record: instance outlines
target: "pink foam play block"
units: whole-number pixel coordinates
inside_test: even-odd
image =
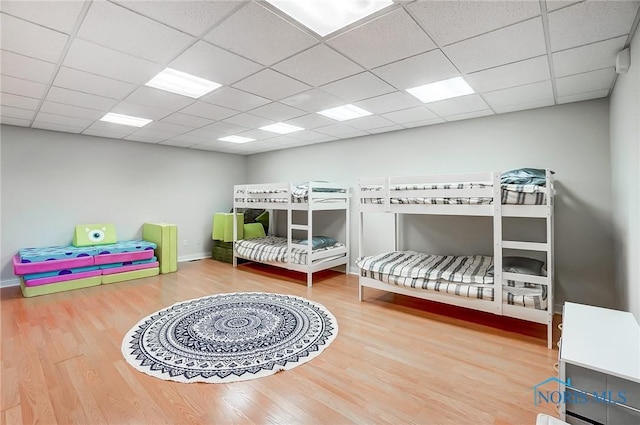
[[[105,254],[96,255],[94,258],[94,265],[101,265],[114,263],[125,262],[148,259],[154,256],[154,250],[145,250],[143,251],[125,252],[121,253]]]
[[[71,274],[60,275],[47,277],[28,280],[24,281],[25,286],[30,287],[38,286],[48,284],[68,281],[97,276],[101,275],[101,270],[93,270],[91,271],[83,272]]]
[[[106,275],[126,272],[151,268],[159,267],[159,262],[153,262],[149,263],[139,264],[110,268],[106,269],[102,269],[102,275]]]
[[[46,272],[73,268],[90,266],[94,266],[94,257],[90,256],[79,257],[67,259],[53,260],[29,263],[22,263],[18,254],[13,257],[13,266],[14,274],[19,275]]]

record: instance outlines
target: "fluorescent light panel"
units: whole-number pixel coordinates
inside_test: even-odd
[[[305,129],[300,127],[280,122],[273,124],[258,128],[261,130],[268,131],[280,134],[286,134],[296,132]]]
[[[244,143],[251,142],[257,140],[250,138],[241,136],[231,135],[232,136],[228,136],[217,139],[220,141],[235,143]]]
[[[343,121],[366,116],[372,115],[372,113],[365,110],[356,106],[351,104],[341,106],[321,111],[317,113],[329,118],[334,119],[339,121]]]
[[[131,116],[113,113],[108,113],[99,120],[102,121],[118,124],[131,126],[136,127],[142,127],[151,122],[151,119],[147,119]]]
[[[170,68],[166,68],[144,85],[193,98],[198,98],[222,85],[220,84]]]
[[[290,0],[265,0],[269,3],[321,36],[325,36],[335,31],[387,7],[394,3],[390,0],[298,0],[294,1]]]
[[[456,77],[451,79],[441,81],[408,89],[406,91],[420,100],[425,103],[428,103],[475,93],[475,92],[466,82],[462,77]]]

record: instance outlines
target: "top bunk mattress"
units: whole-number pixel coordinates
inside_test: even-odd
[[[289,203],[308,203],[310,200],[315,203],[346,203],[347,188],[343,186],[321,181],[323,182],[308,182],[292,185],[288,184],[244,185],[236,186],[234,196],[235,202],[284,204]]]

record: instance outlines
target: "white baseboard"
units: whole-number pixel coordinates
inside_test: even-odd
[[[178,257],[178,262],[185,262],[203,259],[207,258],[211,258],[211,252],[203,252],[199,253],[188,255]]]
[[[19,286],[20,285],[20,281],[19,278],[13,278],[11,279],[1,280],[0,283],[0,288],[8,287]]]

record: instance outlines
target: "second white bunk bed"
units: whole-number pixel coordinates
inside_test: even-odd
[[[237,268],[238,258],[305,273],[307,274],[307,286],[312,287],[313,273],[343,265],[349,271],[349,246],[348,248],[350,192],[348,185],[313,181],[298,184],[292,183],[274,183],[239,185],[234,185],[234,247],[233,266]],[[269,210],[269,226],[270,234],[263,238],[244,240],[238,239],[236,222],[238,210],[248,208]],[[336,239],[325,235],[316,235],[314,228],[314,213],[321,211],[344,211],[344,236]],[[275,214],[279,211],[285,212],[287,216],[286,237],[273,235],[275,226]],[[302,238],[294,238],[295,234],[303,234]]]
[[[553,250],[553,204],[554,186],[553,173],[549,170],[522,169],[514,170],[516,177],[521,170],[525,178],[535,184],[514,183],[508,177],[501,181],[502,173],[492,172],[448,175],[370,178],[360,180],[356,190],[359,212],[359,297],[362,302],[365,287],[412,296],[547,325],[547,346],[552,347],[553,293],[554,259]],[[493,217],[493,255],[447,256],[398,250],[398,214],[481,216]],[[395,213],[396,221],[396,251],[370,256],[363,256],[365,240],[363,221],[365,213]],[[503,217],[544,218],[546,231],[544,243],[503,239]],[[504,250],[544,253],[545,261],[533,258],[505,255]],[[527,178],[528,171],[537,172],[537,177]]]

